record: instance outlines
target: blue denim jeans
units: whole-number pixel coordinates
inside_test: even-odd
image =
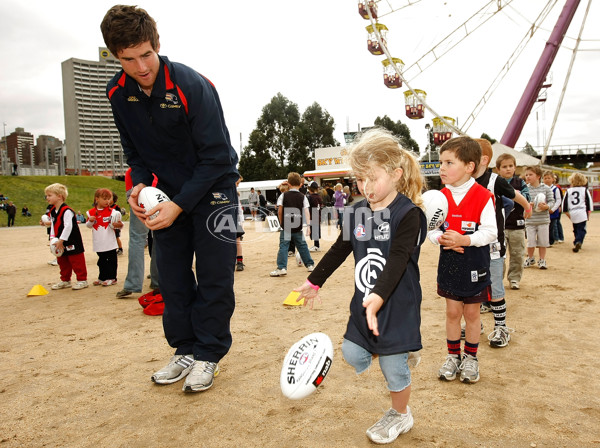
[[[294,242],[295,246],[298,251],[305,266],[310,266],[315,264],[311,256],[307,244],[301,231],[292,233],[280,231],[280,240],[279,249],[277,257],[277,269],[287,269],[288,252],[290,241]]]
[[[381,370],[386,380],[388,389],[392,392],[399,392],[411,385],[411,373],[407,363],[408,357],[408,353],[399,353],[391,355],[379,355],[379,361]],[[344,359],[354,368],[357,374],[361,374],[369,368],[372,363],[373,354],[362,347],[344,338],[342,345],[342,351]]]
[[[142,291],[145,274],[145,254],[144,254],[147,236],[149,230],[139,218],[130,212],[129,231],[128,258],[128,268],[126,277],[123,288],[129,291],[138,292]],[[153,256],[150,269],[151,279],[151,286],[156,290],[159,286],[158,275],[155,258]]]

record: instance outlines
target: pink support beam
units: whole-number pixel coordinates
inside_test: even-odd
[[[514,148],[526,122],[554,60],[566,33],[581,0],[567,0],[548,41],[521,98],[501,139],[501,143],[510,147]]]

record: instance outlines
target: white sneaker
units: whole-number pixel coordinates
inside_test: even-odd
[[[460,366],[460,381],[466,383],[474,383],[478,382],[480,378],[479,371],[478,362],[477,358],[467,354],[465,354],[463,358],[462,362]]]
[[[392,442],[401,434],[408,432],[414,426],[414,420],[410,409],[407,405],[407,414],[401,414],[392,408],[388,410],[380,420],[367,430],[366,434],[371,441],[377,444],[387,444]]]
[[[295,256],[296,260],[298,266],[302,266],[303,262],[299,252],[296,252]]]
[[[510,288],[513,290],[519,290],[520,288],[519,282],[514,280],[510,281]]]
[[[314,265],[309,265],[311,266],[307,266],[307,270],[310,272],[312,272],[314,269]]]
[[[309,250],[312,252],[319,252],[321,250],[320,247],[312,246]]]
[[[58,266],[58,264],[57,259],[53,259],[55,260],[48,261],[47,264],[53,266]]]
[[[535,265],[535,258],[529,258],[529,257],[525,259],[523,266],[525,268],[530,267]]]
[[[51,289],[56,290],[68,288],[71,288],[71,282],[69,281],[62,281],[58,283],[53,285],[52,285]]]
[[[89,286],[87,281],[77,281],[72,287],[73,290],[80,290],[88,287]]]
[[[195,361],[192,354],[186,355],[174,355],[169,361],[168,365],[153,374],[151,378],[152,381],[157,384],[171,384],[180,380],[189,374]]]
[[[276,277],[283,276],[287,274],[287,270],[284,268],[282,269],[277,269],[269,273],[271,277]]]
[[[217,363],[205,361],[195,361],[191,371],[187,377],[182,389],[185,392],[198,392],[206,390],[213,386],[214,379],[219,373],[219,368]]]

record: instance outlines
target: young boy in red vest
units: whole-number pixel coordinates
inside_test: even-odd
[[[59,238],[56,247],[58,252],[63,251],[63,254],[56,259],[60,268],[60,282],[51,286],[55,290],[69,288],[76,290],[83,289],[88,287],[87,278],[87,272],[85,259],[83,242],[77,222],[75,214],[71,208],[64,203],[68,195],[68,190],[64,185],[57,183],[49,185],[45,189],[45,194],[46,200],[51,207],[49,212],[51,217],[50,230],[50,238]],[[75,284],[71,285],[71,277],[73,272],[75,272],[77,281]]]
[[[467,383],[477,382],[480,378],[477,354],[480,331],[480,304],[490,301],[491,288],[489,244],[497,239],[497,229],[493,194],[476,182],[472,175],[477,169],[481,156],[481,148],[476,141],[468,137],[457,137],[447,141],[440,149],[440,177],[446,187],[441,190],[448,200],[448,212],[446,220],[441,229],[436,229],[428,234],[430,241],[441,246],[437,278],[438,288],[437,293],[446,299],[446,327],[448,355],[438,374],[440,380],[453,381],[460,372],[460,381]],[[464,354],[461,358],[461,321],[463,315],[466,323]]]

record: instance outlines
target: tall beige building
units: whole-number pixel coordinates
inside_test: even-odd
[[[110,104],[106,96],[106,84],[121,68],[119,61],[105,48],[99,48],[99,58],[97,62],[72,58],[62,62],[62,71],[65,129],[67,154],[66,169],[67,174],[122,176],[127,168],[123,155],[118,131],[114,123]]]

